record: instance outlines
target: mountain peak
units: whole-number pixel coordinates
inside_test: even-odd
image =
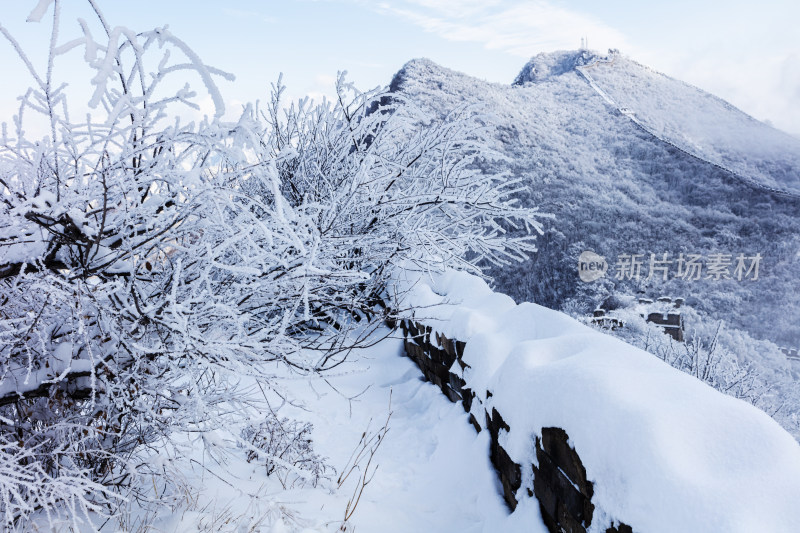
[[[423,83],[443,78],[462,77],[469,77],[466,75],[444,67],[427,58],[422,58],[415,58],[408,61],[403,66],[393,77],[390,83],[389,88],[390,92],[397,92],[403,89],[407,89],[406,83]]]
[[[563,50],[538,54],[528,61],[514,80],[512,85],[523,85],[527,83],[537,83],[573,71],[576,67],[588,65],[599,60],[608,60],[613,56],[620,53],[616,50],[610,50],[606,56],[602,56],[596,52],[584,49],[577,50]]]

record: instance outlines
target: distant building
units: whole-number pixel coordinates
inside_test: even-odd
[[[684,322],[680,309],[685,302],[685,298],[674,298],[666,296],[658,297],[655,302],[651,299],[643,297],[638,298],[638,308],[642,317],[648,322],[659,326],[676,341],[684,343]],[[608,314],[606,310],[599,307],[593,311],[593,316],[588,319],[591,324],[602,328],[615,330],[624,326],[624,322],[615,316]],[[800,359],[795,349],[796,356]]]
[[[646,321],[661,326],[667,334],[673,337],[677,342],[684,342],[684,327],[682,315],[679,313],[664,313],[654,312],[648,314]]]
[[[800,361],[800,353],[797,348],[791,348],[781,347],[780,349],[787,358],[791,361]]]
[[[607,316],[605,310],[598,308],[594,310],[591,320],[591,323],[602,328],[607,329],[615,330],[624,326],[624,323],[618,318],[611,316]]]

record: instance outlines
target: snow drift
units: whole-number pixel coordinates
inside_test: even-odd
[[[468,365],[462,376],[477,395],[472,410],[476,418],[495,407],[511,428],[503,445],[513,460],[524,467],[535,462],[534,439],[544,427],[562,427],[580,456],[595,490],[593,501],[599,517],[594,526],[618,520],[631,525],[635,531],[793,531],[800,520],[800,448],[793,438],[766,414],[744,402],[725,396],[690,376],[677,371],[650,354],[587,327],[561,313],[531,303],[516,304],[508,297],[491,291],[482,280],[464,273],[449,273],[405,279],[400,285],[408,290],[403,307],[416,309],[413,318],[450,338],[467,341],[463,359]],[[461,373],[461,367],[455,364],[450,372]]]

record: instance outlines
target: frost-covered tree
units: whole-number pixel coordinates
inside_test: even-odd
[[[336,308],[351,316],[370,315],[376,302],[388,296],[382,292],[395,267],[437,269],[447,266],[480,272],[480,265],[501,265],[521,259],[534,250],[532,231],[541,231],[540,216],[536,209],[518,207],[513,199],[521,181],[496,172],[487,172],[488,163],[499,157],[485,147],[487,128],[471,107],[460,107],[442,119],[433,120],[403,98],[377,90],[361,94],[340,75],[336,86],[337,100],[316,105],[303,101],[282,111],[280,101],[283,86],[274,87],[271,104],[264,115],[267,128],[263,136],[269,152],[261,158],[275,158],[284,197],[291,207],[310,213],[325,248],[318,252],[330,257],[338,267],[365,273],[364,283],[315,291],[309,303],[314,318],[323,318],[328,311]],[[507,229],[525,230],[525,236],[509,236]],[[279,157],[288,151],[292,157]]]
[[[176,464],[151,458],[166,455],[179,460],[179,436],[223,434],[258,456],[265,448],[247,440],[247,382],[270,387],[276,362],[309,376],[336,367],[393,305],[386,283],[401,268],[436,269],[454,265],[476,271],[479,264],[521,258],[534,249],[532,236],[508,238],[505,231],[514,225],[539,230],[538,211],[518,208],[511,199],[516,181],[480,171],[487,157],[480,117],[466,108],[445,119],[430,120],[407,103],[376,92],[360,93],[339,77],[338,101],[280,107],[280,83],[266,112],[247,105],[236,123],[222,122],[223,101],[214,80],[228,74],[204,64],[187,45],[164,28],[139,33],[108,24],[93,0],[87,3],[96,16],[92,24],[80,19],[80,37],[61,43],[60,1],[40,1],[30,20],[52,15],[50,49],[45,65],[35,65],[3,26],[0,31],[28,69],[34,86],[22,97],[11,127],[3,126],[0,148],[0,509],[4,525],[23,528],[31,516],[66,516],[76,528],[86,526],[92,515],[112,514],[121,495],[148,502],[155,477],[167,486],[157,497],[166,498]],[[82,52],[93,83],[92,115],[80,122],[71,115],[66,86],[54,78],[54,65],[63,55]],[[198,107],[186,80],[199,79],[216,106],[216,117],[184,124],[177,117],[181,106]],[[25,125],[39,121],[47,133],[37,140],[25,133]]]

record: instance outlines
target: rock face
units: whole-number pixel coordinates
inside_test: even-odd
[[[554,533],[572,533],[585,532],[592,522],[594,512],[593,497],[593,483],[587,479],[586,471],[578,454],[569,444],[569,436],[562,428],[546,426],[534,440],[536,464],[526,465],[532,472],[532,486],[526,486],[524,491],[520,491],[523,484],[523,466],[514,462],[501,444],[501,436],[512,430],[495,407],[489,412],[484,411],[484,425],[480,423],[474,415],[473,405],[474,393],[462,377],[450,370],[467,367],[462,358],[466,344],[433,332],[431,328],[404,318],[400,323],[404,337],[405,355],[415,362],[426,379],[435,384],[453,402],[461,402],[466,412],[470,413],[470,421],[477,431],[488,430],[490,437],[490,458],[502,485],[504,499],[512,511],[517,507],[520,497],[536,497],[539,503],[542,517],[549,530]],[[608,524],[607,533],[632,533],[631,527],[624,524]]]

